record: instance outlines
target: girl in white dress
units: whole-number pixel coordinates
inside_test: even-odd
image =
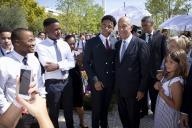
[[[168,54],[168,55],[165,60],[165,74],[162,80],[158,82],[156,82],[154,86],[156,90],[160,91],[159,92],[156,105],[154,123],[154,128],[179,128],[180,109],[182,102],[183,85],[184,81],[183,78],[186,77],[187,73],[187,59],[186,54],[184,50],[178,50]]]

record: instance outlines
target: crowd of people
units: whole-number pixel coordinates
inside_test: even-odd
[[[119,115],[123,128],[139,128],[140,123],[140,119],[152,112],[154,116],[154,128],[191,128],[192,126],[192,87],[192,47],[190,34],[171,37],[158,30],[154,30],[154,24],[153,19],[149,16],[143,17],[141,21],[142,29],[138,31],[132,24],[130,19],[126,16],[119,18],[118,23],[112,15],[106,15],[101,20],[101,31],[98,35],[81,34],[77,40],[77,35],[71,34],[62,35],[59,21],[54,18],[48,18],[43,21],[44,32],[40,32],[36,38],[31,31],[25,28],[18,28],[13,30],[3,27],[0,28],[0,122],[0,128],[8,128],[12,127],[21,128],[59,128],[59,124],[58,119],[60,110],[62,108],[67,128],[74,128],[73,113],[73,108],[79,116],[79,126],[82,128],[88,128],[84,118],[83,98],[86,92],[91,92],[92,116],[92,128],[108,128],[108,111],[113,94],[116,94]],[[21,82],[20,73],[22,65],[29,67],[32,71],[32,79],[28,92],[31,97],[29,100],[24,100],[17,92]],[[118,26],[118,32],[113,33],[116,25]],[[89,76],[86,80],[84,75]]]

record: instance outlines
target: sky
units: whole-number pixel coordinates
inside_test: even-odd
[[[106,0],[106,13],[112,12],[112,11],[116,9],[124,6],[124,1],[125,3],[125,5],[130,5],[139,7],[145,9],[145,4],[146,0]],[[55,9],[57,4],[57,0],[37,0],[39,4],[45,7]],[[100,5],[102,5],[102,0],[94,0],[95,2],[96,3]]]

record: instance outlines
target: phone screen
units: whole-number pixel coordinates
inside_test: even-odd
[[[19,94],[28,95],[29,86],[31,81],[31,70],[23,69],[21,69],[20,74],[20,83]]]

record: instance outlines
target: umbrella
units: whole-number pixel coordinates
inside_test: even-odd
[[[127,5],[129,6],[125,6],[118,9],[108,14],[114,16],[116,19],[117,21],[120,17],[124,16],[128,16],[131,20],[132,24],[137,26],[141,26],[141,19],[145,16],[151,16],[151,14],[146,10],[142,9],[138,7]]]
[[[174,16],[174,17],[169,19],[160,25],[160,28],[166,29],[170,29],[180,31],[192,31],[192,15],[176,15],[178,16]]]

